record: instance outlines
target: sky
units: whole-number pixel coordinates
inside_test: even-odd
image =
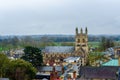
[[[51,34],[64,34],[68,35],[71,34],[75,34],[75,28],[78,27],[79,29],[79,31],[82,27],[84,31],[86,26],[88,29],[88,33],[91,34],[109,34],[107,35],[116,34],[120,34],[120,0],[0,0],[0,35],[32,35]]]

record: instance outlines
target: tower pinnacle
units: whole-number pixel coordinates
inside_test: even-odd
[[[76,26],[76,34],[78,34],[78,28]]]
[[[88,31],[86,26],[85,33],[88,34]]]

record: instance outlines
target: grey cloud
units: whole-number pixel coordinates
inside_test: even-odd
[[[118,0],[76,0],[75,1],[71,0],[58,0],[58,2],[45,4],[39,5],[40,4],[41,4],[39,0],[37,4],[37,2],[37,0],[35,0],[36,2],[34,2],[32,6],[32,1],[30,0],[30,3],[25,2],[23,6],[23,3],[24,1],[19,4],[18,6],[14,4],[14,9],[10,4],[10,9],[9,6],[4,8],[0,8],[0,25],[1,29],[0,30],[0,34],[74,34],[74,31],[75,27],[81,27],[85,28],[87,26],[90,34],[107,34],[111,33],[116,34],[115,30],[119,35],[120,33],[120,32],[117,31],[118,30],[120,30],[120,27],[118,27],[120,22],[120,15],[119,7],[120,7],[119,3],[120,1]],[[7,28],[10,28],[8,31]],[[109,29],[107,32],[106,29]],[[117,29],[115,28],[113,27],[117,27]],[[53,2],[55,1],[53,0],[52,0]]]

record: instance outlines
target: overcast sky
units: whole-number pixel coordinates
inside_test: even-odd
[[[75,33],[75,29],[77,26],[80,30],[81,26],[84,29],[87,25],[88,29],[88,33],[91,34],[120,34],[120,0],[0,0],[0,35],[30,35],[49,34],[73,34]]]

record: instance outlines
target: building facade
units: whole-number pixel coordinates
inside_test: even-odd
[[[79,33],[78,28],[76,28],[75,32],[76,30],[75,39],[75,46],[46,46],[44,50],[43,51],[43,60],[44,64],[51,65],[59,65],[64,61],[62,60],[68,57],[77,56],[75,57],[80,57],[82,62],[81,62],[83,66],[87,63],[88,48],[88,31],[86,27],[85,32],[84,34],[82,29],[82,27]]]

